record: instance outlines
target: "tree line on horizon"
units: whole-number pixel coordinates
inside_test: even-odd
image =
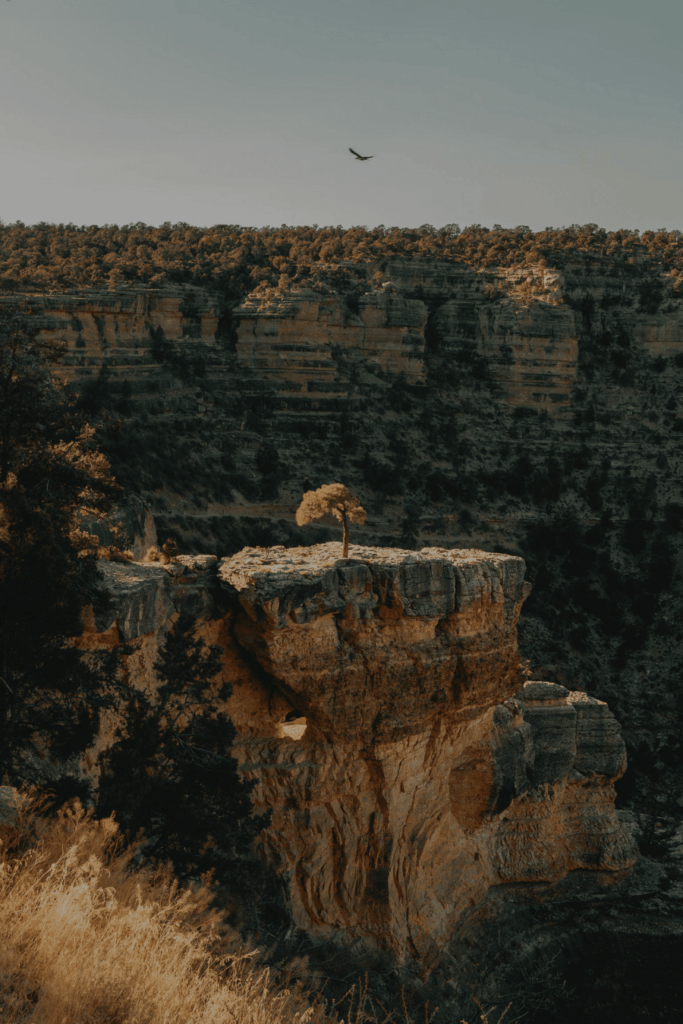
[[[627,229],[608,231],[592,223],[535,232],[523,225],[514,228],[447,225],[438,229],[428,223],[416,228],[385,227],[289,226],[256,228],[222,224],[207,228],[167,222],[158,227],[137,223],[125,225],[23,224],[0,224],[0,293],[65,291],[84,288],[115,289],[126,284],[143,284],[155,288],[171,284],[197,285],[221,292],[228,301],[237,301],[256,288],[335,279],[344,263],[375,264],[394,259],[429,259],[464,264],[477,268],[547,264],[559,267],[573,260],[606,259],[622,263],[641,264],[680,276],[683,271],[683,232],[676,230],[640,231]]]

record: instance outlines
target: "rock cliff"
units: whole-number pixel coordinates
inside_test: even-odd
[[[79,389],[106,423],[105,445],[120,481],[152,505],[160,542],[172,536],[183,550],[231,553],[247,545],[314,543],[335,537],[326,523],[298,529],[293,518],[303,490],[338,479],[359,495],[370,516],[355,538],[371,545],[470,547],[516,552],[525,558],[535,591],[521,614],[519,643],[535,674],[607,701],[623,724],[632,767],[619,784],[622,797],[674,830],[681,814],[683,704],[681,700],[683,523],[683,328],[680,279],[663,263],[613,253],[597,257],[577,249],[543,261],[520,256],[515,266],[422,259],[349,260],[327,279],[263,289],[255,277],[239,296],[189,285],[116,285],[110,290],[28,297],[42,314],[43,335],[67,342],[65,376]]]
[[[152,651],[177,610],[192,611],[202,634],[223,646],[226,676],[236,683],[228,710],[239,732],[234,751],[247,778],[256,780],[255,808],[272,810],[272,821],[261,837],[263,854],[285,880],[294,924],[316,937],[361,942],[431,970],[465,911],[480,903],[492,886],[521,882],[556,882],[575,869],[619,872],[634,863],[636,847],[615,816],[613,783],[625,770],[625,750],[618,725],[604,703],[550,682],[522,682],[516,640],[517,619],[527,590],[521,558],[479,551],[426,548],[418,552],[351,546],[348,559],[341,559],[339,543],[309,548],[246,549],[216,566],[215,559],[184,557],[173,566],[105,565],[112,604],[106,616],[93,621],[82,641],[94,645],[123,639],[133,643],[128,665],[134,685],[148,684]]]

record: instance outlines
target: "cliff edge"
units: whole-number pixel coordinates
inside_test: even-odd
[[[463,913],[504,882],[556,882],[574,869],[620,871],[635,863],[635,847],[615,816],[613,783],[626,769],[625,749],[619,726],[605,703],[554,683],[522,680],[516,641],[517,618],[528,591],[522,558],[484,551],[425,548],[420,552],[353,546],[342,560],[340,543],[305,548],[248,548],[218,562],[211,556],[184,556],[169,566],[104,563],[111,602],[107,612],[91,622],[81,642],[93,646],[126,642],[130,685],[153,685],[154,650],[179,610],[195,615],[198,632],[223,649],[225,676],[234,683],[228,710],[239,732],[233,751],[245,776],[256,781],[253,797],[257,811],[271,810],[271,823],[261,836],[262,853],[285,881],[295,925],[318,937],[354,940],[390,950],[399,961],[416,960],[424,970],[434,965]]]
[[[266,854],[288,881],[295,924],[314,934],[368,939],[426,967],[433,963],[463,911],[481,900],[490,887],[509,881],[556,881],[573,869],[621,870],[633,864],[636,850],[615,815],[613,782],[626,770],[625,750],[618,724],[604,703],[550,682],[521,682],[516,642],[517,617],[528,590],[523,559],[490,552],[425,548],[420,553],[351,546],[348,559],[339,559],[340,544],[305,548],[247,549],[219,563],[219,579],[234,601],[232,631],[241,649],[271,687],[269,739],[259,735],[246,685],[235,688],[230,714],[242,732],[237,746],[244,773],[257,781],[256,808],[271,808],[273,821],[263,837]]]

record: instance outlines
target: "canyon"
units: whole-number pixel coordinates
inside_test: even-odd
[[[347,261],[315,280],[245,288],[238,297],[206,284],[131,284],[7,296],[9,304],[30,301],[43,338],[64,346],[59,372],[97,422],[116,475],[135,498],[129,514],[134,563],[101,563],[117,614],[88,620],[82,646],[133,644],[126,667],[132,685],[147,685],[158,642],[180,609],[196,616],[200,634],[223,649],[227,676],[236,682],[230,713],[239,731],[234,753],[255,785],[256,807],[272,809],[275,825],[263,838],[262,855],[284,882],[294,923],[323,944],[335,935],[359,951],[388,950],[458,1021],[472,1012],[472,991],[497,1005],[558,962],[573,965],[578,992],[606,985],[641,1003],[619,974],[619,962],[674,965],[681,949],[680,829],[683,818],[683,586],[683,307],[678,276],[662,263],[571,253],[561,260],[498,266],[413,258]],[[341,565],[334,522],[297,527],[293,515],[304,491],[337,479],[349,485],[368,511],[368,524],[353,531],[349,563]],[[187,553],[170,566],[141,562],[155,532]],[[524,564],[533,589],[524,602]]]
[[[683,639],[678,623],[683,497],[683,311],[677,274],[656,263],[570,253],[560,261],[500,267],[421,259],[342,262],[328,281],[254,288],[236,301],[207,286],[133,284],[70,292],[7,296],[8,303],[31,302],[42,337],[64,346],[60,374],[104,423],[103,443],[119,480],[150,507],[161,540],[173,538],[183,551],[233,553],[245,546],[324,542],[334,537],[332,521],[298,528],[293,517],[303,491],[338,478],[359,495],[369,514],[356,539],[370,545],[469,547],[512,552],[525,558],[534,592],[521,617],[521,646],[536,673],[608,701],[623,722],[634,768],[624,786],[645,780],[668,807],[682,782],[680,728],[683,717],[679,678]]]

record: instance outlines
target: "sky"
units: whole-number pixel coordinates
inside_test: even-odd
[[[0,217],[4,222],[147,223],[278,225],[406,226],[460,224],[544,227],[594,222],[605,228],[683,228],[683,74],[680,50],[683,28],[682,0],[335,0],[0,0]],[[374,158],[356,162],[348,146]]]

